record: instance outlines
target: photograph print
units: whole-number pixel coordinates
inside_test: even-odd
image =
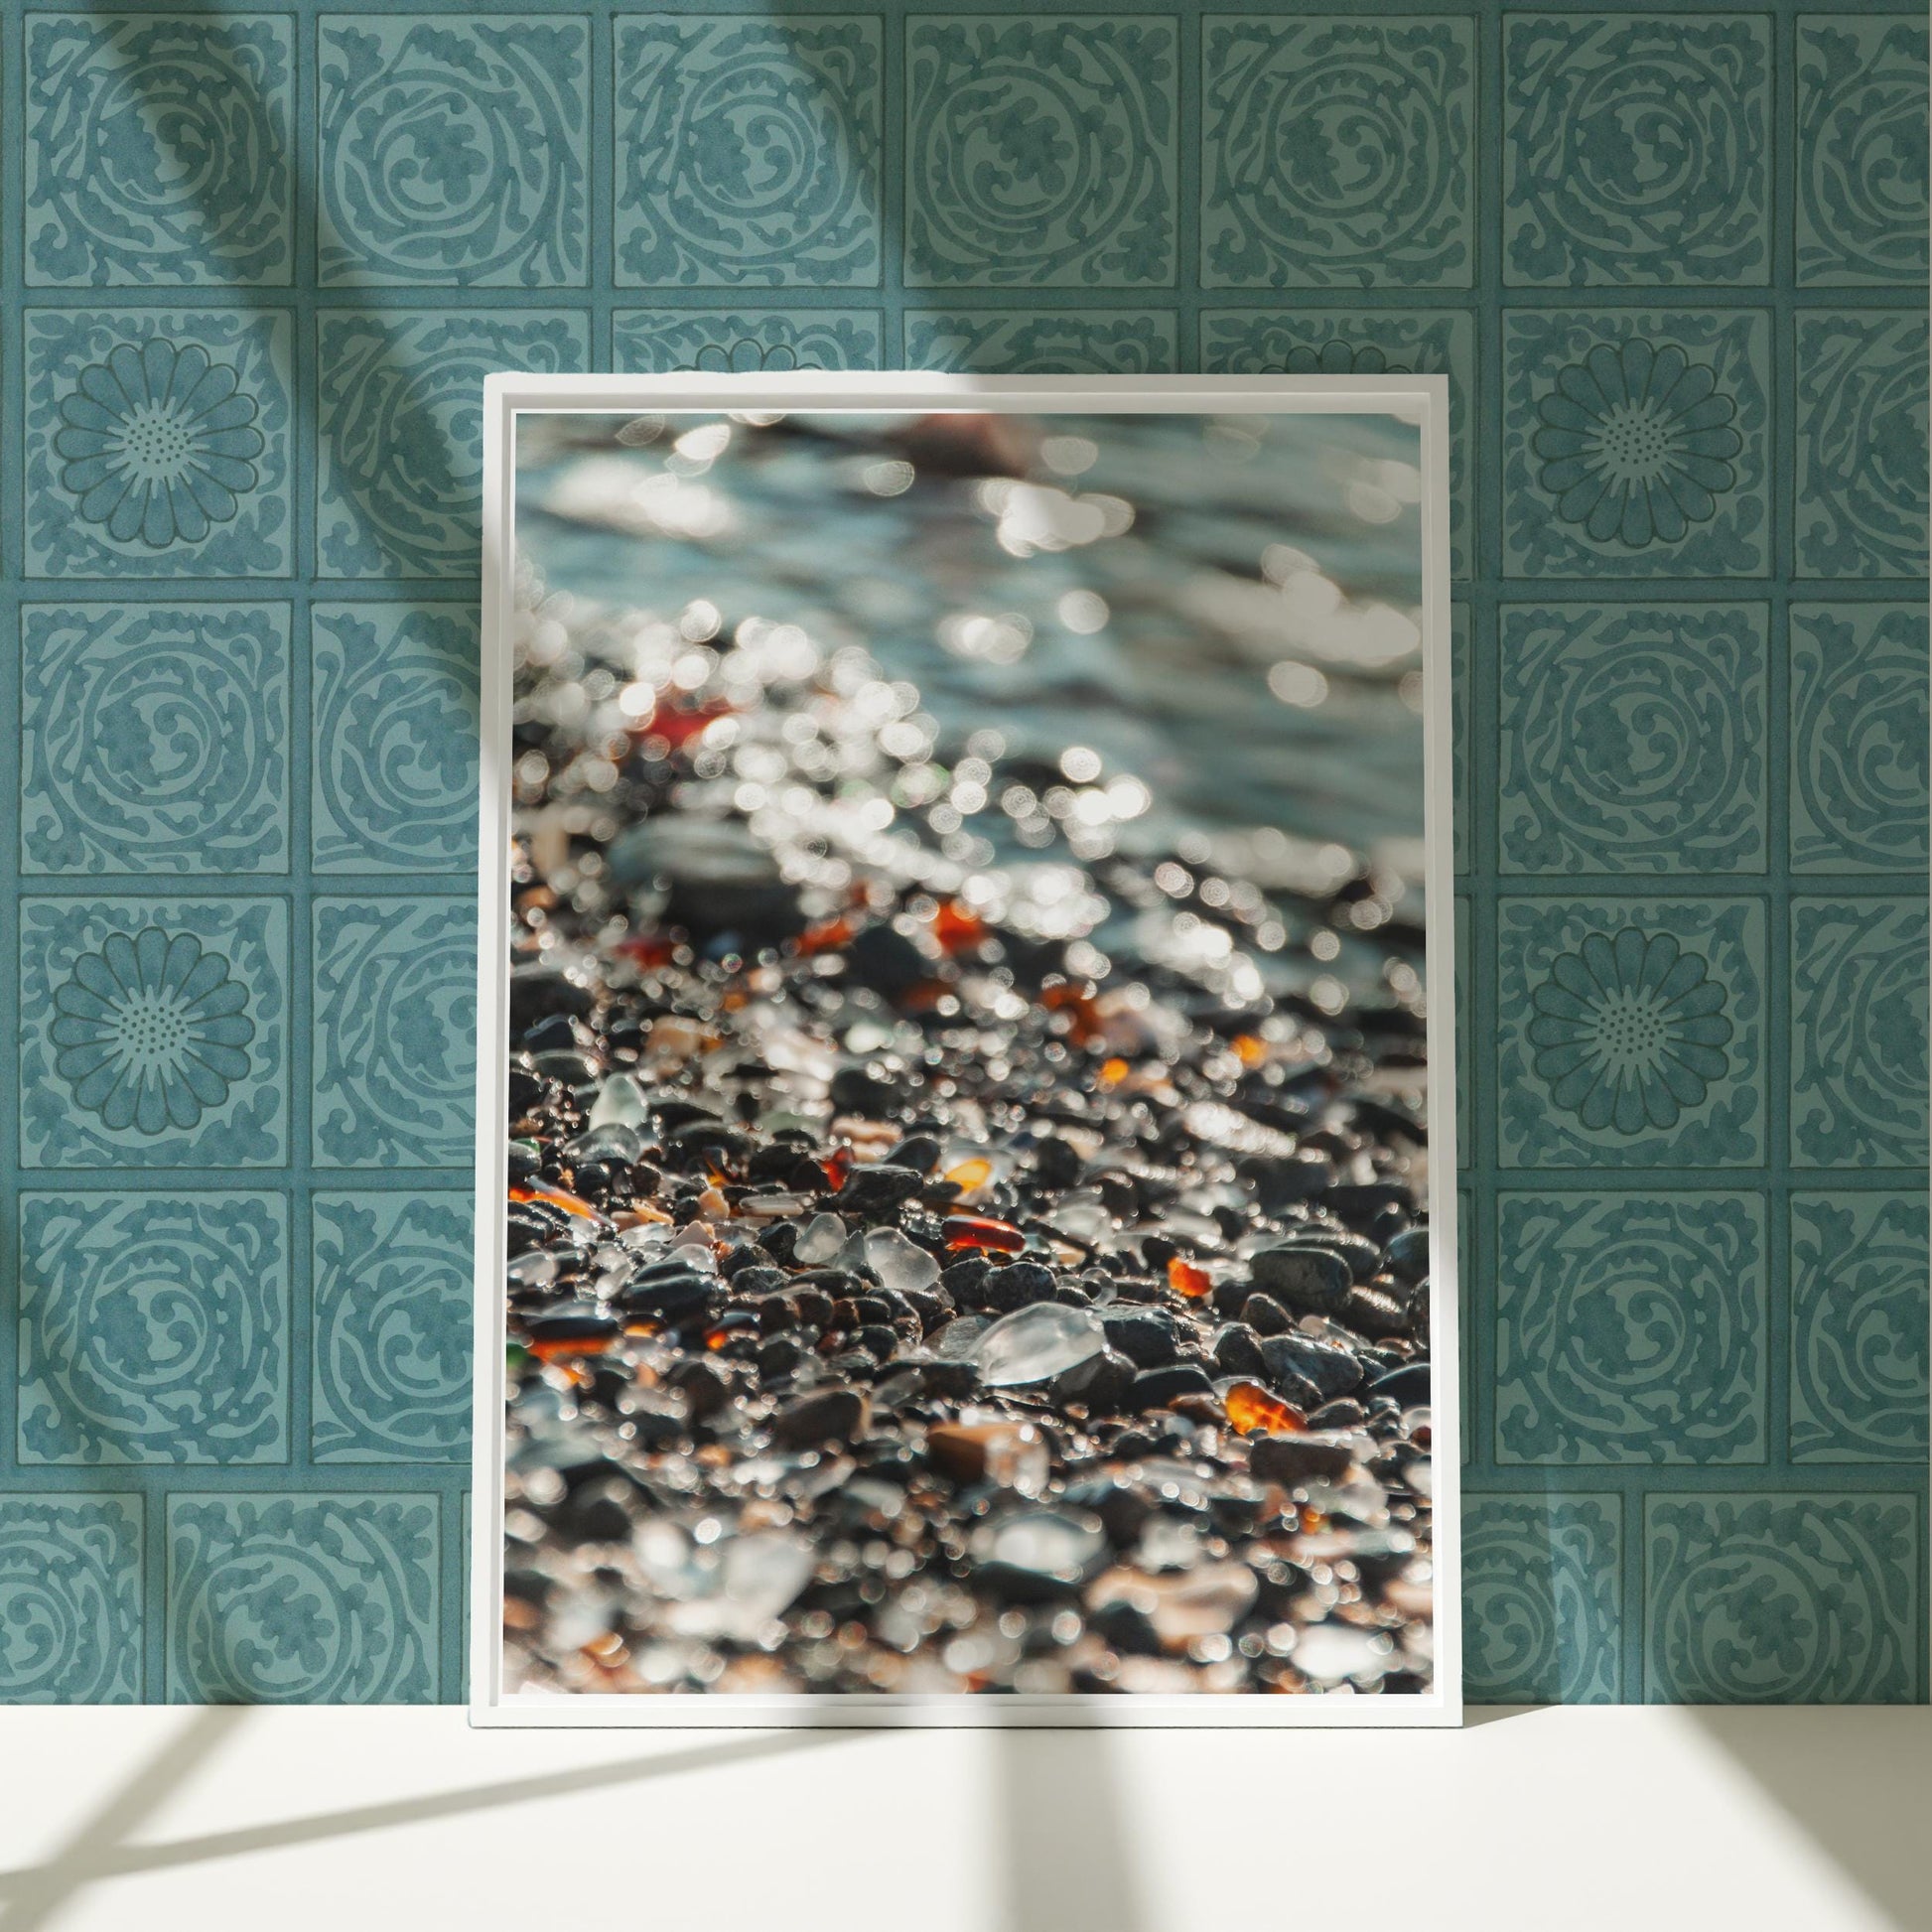
[[[1442,384],[1396,377],[1145,382],[804,377],[492,379],[492,534],[487,550],[475,1715],[480,1723],[1439,1723],[1457,1721],[1446,504]]]

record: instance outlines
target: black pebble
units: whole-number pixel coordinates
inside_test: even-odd
[[[1045,1263],[1022,1261],[990,1270],[983,1285],[982,1294],[985,1305],[1001,1312],[1008,1312],[1033,1304],[1055,1299],[1055,1278]]]
[[[1277,1481],[1290,1486],[1312,1479],[1332,1480],[1341,1476],[1354,1458],[1348,1444],[1312,1434],[1263,1438],[1252,1443],[1250,1449],[1250,1469],[1259,1479]]]
[[[1105,1348],[1065,1371],[1049,1384],[1049,1393],[1056,1406],[1065,1402],[1080,1402],[1092,1412],[1106,1414],[1118,1412],[1123,1406],[1136,1372],[1132,1361],[1112,1348]]]
[[[898,1093],[891,1083],[865,1067],[845,1067],[836,1072],[830,1082],[829,1097],[835,1111],[870,1118],[881,1118],[895,1111],[899,1103]]]
[[[864,1215],[890,1212],[918,1194],[924,1185],[923,1175],[916,1170],[882,1164],[870,1167],[854,1167],[836,1200],[840,1212]]]
[[[585,1016],[591,1013],[595,1003],[592,991],[559,969],[541,966],[514,967],[509,978],[509,1016],[512,1032],[522,1032],[538,1020],[554,1015]]]
[[[1274,1335],[1286,1333],[1293,1327],[1293,1318],[1281,1305],[1266,1293],[1256,1293],[1248,1297],[1241,1310],[1241,1319],[1261,1335]]]
[[[911,1135],[888,1152],[884,1159],[886,1165],[912,1170],[921,1174],[930,1174],[937,1166],[942,1154],[941,1144],[937,1139],[926,1135]]]
[[[1415,1362],[1382,1375],[1370,1383],[1364,1393],[1368,1398],[1385,1397],[1393,1400],[1404,1408],[1426,1405],[1431,1401],[1431,1371],[1428,1362]]]
[[[1389,1273],[1406,1286],[1414,1287],[1427,1279],[1430,1265],[1430,1236],[1427,1226],[1409,1229],[1395,1236],[1385,1251],[1384,1263]]]
[[[1181,1397],[1189,1395],[1212,1395],[1214,1386],[1207,1372],[1196,1363],[1176,1363],[1172,1365],[1147,1369],[1135,1377],[1127,1392],[1126,1407],[1139,1411],[1166,1407]]]
[[[1163,1653],[1164,1646],[1148,1614],[1126,1600],[1116,1600],[1091,1613],[1089,1626],[1116,1651],[1127,1655],[1158,1656]]]
[[[1284,1245],[1258,1251],[1249,1263],[1255,1288],[1292,1308],[1306,1311],[1324,1312],[1339,1306],[1354,1279],[1346,1261],[1324,1248]]]
[[[1325,1400],[1353,1393],[1363,1382],[1363,1365],[1352,1351],[1303,1335],[1293,1334],[1265,1338],[1260,1345],[1275,1385],[1285,1391],[1287,1378],[1294,1377],[1313,1388]]]
[[[1148,1310],[1128,1313],[1103,1315],[1103,1322],[1108,1344],[1142,1369],[1161,1367],[1175,1361],[1179,1351],[1172,1316],[1164,1311]]]
[[[1215,1363],[1225,1375],[1266,1382],[1269,1376],[1268,1364],[1255,1333],[1243,1323],[1231,1322],[1215,1333],[1213,1354]]]
[[[870,1399],[863,1391],[850,1388],[830,1388],[805,1395],[782,1408],[771,1423],[773,1445],[788,1448],[806,1448],[829,1442],[849,1442],[864,1433],[870,1421]]]
[[[1060,1136],[1048,1136],[1039,1142],[1034,1157],[1035,1172],[1043,1184],[1051,1188],[1062,1189],[1072,1186],[1078,1181],[1085,1169],[1085,1163],[1078,1150]]]

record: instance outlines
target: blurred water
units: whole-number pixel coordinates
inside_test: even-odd
[[[1392,418],[1363,416],[907,418],[842,414],[759,425],[703,416],[524,418],[519,449],[518,546],[554,592],[672,619],[701,601],[716,607],[725,632],[749,616],[801,625],[822,649],[860,643],[890,677],[910,679],[949,737],[995,728],[1013,754],[1054,760],[1076,744],[1147,782],[1157,799],[1138,834],[1157,844],[1188,824],[1212,831],[1264,827],[1381,854],[1414,881],[1423,822],[1420,640],[1419,431]]]

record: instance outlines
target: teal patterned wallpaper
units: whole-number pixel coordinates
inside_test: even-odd
[[[0,1327],[0,1696],[44,1700],[457,1699],[462,1689],[479,386],[486,369],[938,366],[1009,370],[1447,370],[1452,390],[1466,1224],[1468,1655],[1476,1699],[1904,1701],[1927,1695],[1927,33],[1922,12],[1766,3],[1741,10],[1149,11],[999,5],[967,14],[528,4],[483,11],[43,11],[0,7],[0,738],[20,751],[0,807],[0,987],[20,1022],[0,1045],[0,1237],[14,1309]]]

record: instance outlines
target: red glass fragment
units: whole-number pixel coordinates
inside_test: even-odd
[[[1198,1300],[1207,1296],[1212,1288],[1212,1279],[1205,1269],[1177,1255],[1170,1259],[1167,1272],[1170,1285],[1174,1291],[1185,1297]]]
[[[959,899],[948,899],[940,903],[933,919],[933,935],[941,949],[950,955],[978,948],[988,938],[988,928],[983,920]]]
[[[948,1248],[959,1250],[977,1249],[1009,1253],[1020,1252],[1026,1246],[1026,1237],[1020,1229],[1008,1223],[991,1217],[968,1215],[956,1215],[946,1218],[943,1230]]]
[[[526,1203],[532,1201],[543,1201],[573,1216],[594,1220],[601,1218],[599,1210],[590,1203],[563,1188],[549,1185],[525,1186],[511,1185],[508,1190],[508,1198],[511,1203]]]

